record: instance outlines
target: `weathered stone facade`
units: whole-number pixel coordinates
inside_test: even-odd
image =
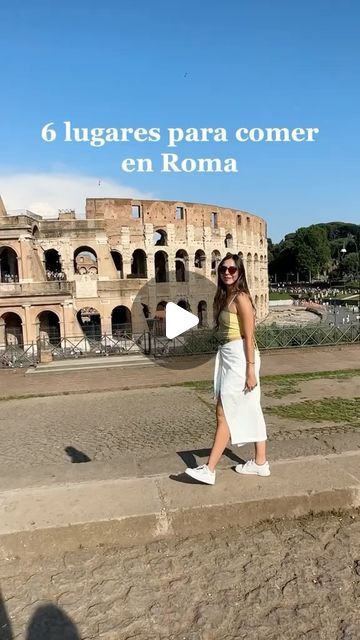
[[[54,339],[83,335],[84,327],[94,327],[99,334],[116,334],[116,327],[127,326],[137,333],[147,328],[146,315],[153,316],[162,301],[180,302],[194,313],[205,314],[211,326],[213,289],[204,290],[204,279],[216,283],[216,264],[227,251],[242,254],[252,295],[257,308],[257,319],[265,318],[268,308],[268,289],[266,224],[263,219],[245,212],[216,206],[181,202],[97,198],[86,200],[86,219],[76,219],[74,211],[60,212],[57,219],[44,219],[28,211],[9,217],[0,198],[0,344],[12,343],[27,345],[44,336]],[[145,299],[140,300],[138,294],[146,282],[150,282]]]

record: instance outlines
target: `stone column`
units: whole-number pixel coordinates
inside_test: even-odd
[[[25,322],[23,322],[23,334],[24,346],[29,346],[32,342],[36,342],[38,336],[36,331],[36,327],[32,321],[32,306],[30,303],[22,305],[25,315]]]
[[[0,318],[0,344],[1,346],[5,345],[6,340],[5,325],[5,320],[2,318]]]
[[[105,312],[104,315],[101,315],[101,333],[102,335],[106,334],[108,336],[112,334],[112,320],[111,315],[108,314],[108,312]]]
[[[77,337],[82,334],[81,330],[79,329],[77,319],[76,321],[75,313],[72,301],[65,301],[63,305],[64,329],[64,336],[70,338]]]

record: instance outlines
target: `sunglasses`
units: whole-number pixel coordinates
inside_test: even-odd
[[[239,269],[235,266],[231,266],[229,267],[225,266],[221,266],[219,270],[220,274],[224,275],[227,271],[230,275],[235,275],[235,274],[238,270]]]

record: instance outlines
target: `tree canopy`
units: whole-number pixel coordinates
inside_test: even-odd
[[[360,235],[360,225],[341,222],[333,222],[329,223],[321,223],[299,228],[293,233],[287,234],[280,243],[274,244],[269,238],[268,245],[269,253],[268,258],[270,275],[276,276],[278,280],[292,279],[309,280],[322,274],[338,276],[355,275],[360,269],[359,261]]]

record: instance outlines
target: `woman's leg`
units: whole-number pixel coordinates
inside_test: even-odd
[[[263,442],[258,442],[254,443],[255,445],[255,460],[256,464],[261,465],[265,463],[266,461],[266,441],[261,441]]]
[[[217,423],[215,436],[214,441],[210,455],[207,465],[210,471],[214,471],[216,466],[220,459],[228,443],[230,436],[230,432],[227,424],[222,405],[221,400],[219,399],[216,406],[216,419]]]

